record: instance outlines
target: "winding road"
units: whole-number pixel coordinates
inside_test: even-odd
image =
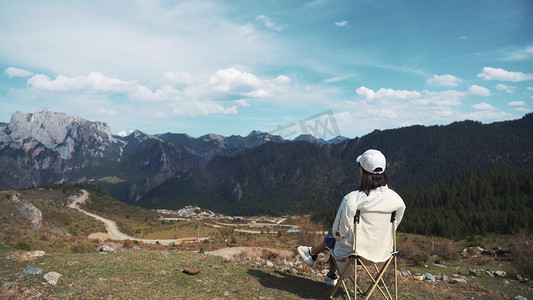
[[[161,240],[141,239],[129,236],[119,231],[114,221],[110,220],[86,211],[80,208],[78,204],[80,204],[87,200],[90,194],[85,190],[81,190],[82,194],[73,201],[69,206],[69,208],[75,209],[104,223],[107,230],[108,235],[113,239],[118,240],[127,240],[138,241],[143,242],[149,244],[155,244],[158,242],[163,245],[177,244],[181,243],[181,239],[166,239]],[[199,238],[201,241],[208,238]]]

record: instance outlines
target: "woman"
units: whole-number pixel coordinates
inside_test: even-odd
[[[403,217],[405,209],[405,205],[402,199],[396,192],[389,188],[389,184],[387,176],[385,172],[386,162],[385,156],[378,150],[371,149],[366,151],[356,159],[361,177],[360,185],[358,189],[350,193],[343,198],[337,213],[331,232],[325,237],[321,243],[312,247],[302,246],[298,247],[298,252],[308,265],[313,266],[316,259],[319,253],[327,249],[331,249],[334,253],[336,257],[346,257],[353,253],[353,222],[356,211],[359,210],[370,212],[382,212],[387,213],[396,211],[396,224],[399,225]],[[335,285],[337,281],[336,268],[335,264],[330,254],[329,262],[330,266],[329,271],[325,277],[324,283],[331,286]]]

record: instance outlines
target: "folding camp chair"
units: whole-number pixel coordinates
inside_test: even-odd
[[[338,280],[330,295],[330,300],[341,285],[349,299],[351,294],[346,285],[345,280],[349,278],[353,282],[354,288],[354,299],[357,299],[358,294],[367,300],[377,288],[386,299],[393,299],[391,294],[385,283],[383,276],[391,263],[394,262],[394,299],[398,298],[396,247],[396,221],[395,212],[389,213],[363,212],[357,210],[354,220],[354,254],[344,257],[336,257],[333,250],[329,250],[335,261],[339,275]],[[358,265],[361,265],[361,269],[371,278],[372,284],[364,291],[358,282]],[[365,261],[372,263],[377,274],[375,278],[365,264]],[[378,263],[383,263],[381,269],[378,268]]]

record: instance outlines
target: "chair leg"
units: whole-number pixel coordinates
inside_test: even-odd
[[[376,283],[376,280],[372,274],[368,269],[362,262],[361,264],[363,269],[364,269],[366,273],[373,282],[374,283]],[[375,285],[384,296],[386,299],[387,297],[387,296],[384,292],[379,285]],[[366,296],[370,288],[368,288],[367,291],[363,292],[362,294]],[[364,298],[367,299],[368,297]],[[378,272],[379,274],[379,271]]]
[[[366,299],[368,299],[373,292],[376,287],[378,287],[382,292],[385,297],[387,297],[379,287],[378,284],[386,270],[392,261],[392,258],[390,258],[385,264],[382,268],[378,275],[376,279],[374,279],[374,282],[369,289],[367,294]]]
[[[388,297],[388,299],[392,299],[392,296],[384,280],[383,279],[382,277],[379,281],[381,282],[384,288],[387,293]],[[374,264],[375,271],[376,270],[379,274],[379,270],[376,264]],[[382,293],[384,292],[380,290]],[[379,288],[379,283],[378,286]]]
[[[334,295],[342,283],[344,286],[344,288],[347,293],[349,300],[350,300],[349,295],[349,294],[345,285],[344,285],[344,276],[348,270],[350,265],[348,264],[344,269],[344,270],[339,269],[339,267],[336,261],[335,260],[335,264],[339,272],[339,276],[337,284],[335,286],[330,294],[329,299],[332,299]]]
[[[356,258],[354,261],[354,294],[354,300],[357,300],[357,292],[358,288],[357,279],[357,264],[359,260],[359,258]]]
[[[398,285],[397,272],[398,274],[397,267],[397,259],[395,255],[394,260],[394,272],[395,288],[395,299],[397,300],[398,298]]]

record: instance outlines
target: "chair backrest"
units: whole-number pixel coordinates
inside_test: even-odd
[[[354,248],[355,254],[373,262],[384,262],[394,253],[395,216],[395,212],[390,213],[374,212],[367,212],[358,210],[354,220],[354,229],[356,226]]]

